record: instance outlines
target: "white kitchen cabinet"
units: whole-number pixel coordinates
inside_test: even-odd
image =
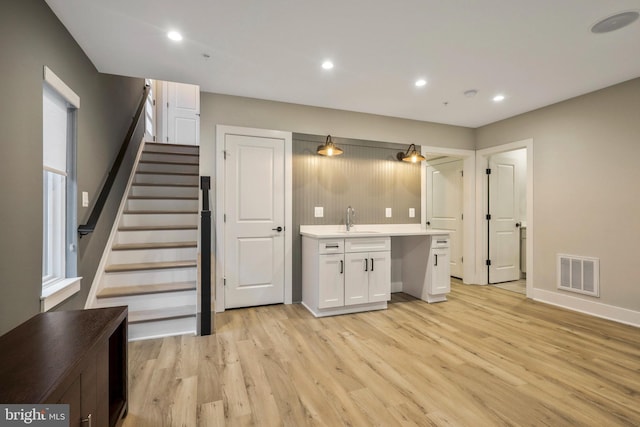
[[[317,317],[374,310],[385,309],[390,298],[391,261],[389,237],[376,238],[318,239],[303,236],[302,255],[302,304]]]
[[[344,305],[345,299],[345,295],[344,254],[328,254],[326,255],[319,255],[318,290],[318,308],[325,308],[340,307]]]
[[[353,305],[371,302],[386,301],[390,299],[390,288],[391,274],[390,269],[391,259],[389,250],[382,252],[349,253],[345,254],[345,294],[344,305]]]
[[[433,236],[430,250],[427,270],[430,275],[430,280],[427,287],[429,295],[427,299],[428,302],[437,302],[446,300],[446,296],[450,291],[450,257],[449,240],[448,236]]]

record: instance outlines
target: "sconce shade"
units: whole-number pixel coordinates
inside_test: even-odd
[[[397,159],[400,161],[415,163],[427,160],[426,158],[419,153],[416,148],[415,144],[411,144],[408,148],[406,152],[397,152]]]
[[[318,155],[329,156],[337,156],[342,154],[343,150],[336,146],[332,141],[330,135],[328,135],[325,144],[318,146],[317,151]]]

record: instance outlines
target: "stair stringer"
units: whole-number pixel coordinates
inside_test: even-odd
[[[144,137],[139,145],[135,160],[124,192],[108,239],[106,244],[93,280],[88,297],[85,303],[85,309],[88,309],[97,307],[97,296],[109,258],[110,253],[114,242],[117,235],[120,222],[127,203],[128,196],[137,171],[138,165],[143,153],[145,144]]]

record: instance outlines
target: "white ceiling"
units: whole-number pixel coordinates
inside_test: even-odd
[[[636,77],[640,77],[640,20],[616,32],[595,35],[589,28],[600,19],[622,11],[640,9],[639,0],[223,0],[46,0],[100,72],[197,84],[205,91],[474,127],[487,124]],[[169,41],[165,33],[174,28],[185,36],[181,43]],[[335,68],[327,73],[320,65],[326,57],[334,60]],[[421,76],[429,81],[424,88],[416,88],[413,82]],[[472,88],[479,92],[474,98],[464,97],[463,92]],[[500,92],[507,97],[501,104],[490,99]]]

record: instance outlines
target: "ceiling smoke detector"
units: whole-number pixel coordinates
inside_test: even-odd
[[[624,12],[618,13],[600,20],[591,27],[591,32],[597,34],[606,33],[618,30],[629,25],[638,19],[640,15],[639,11],[628,11]]]
[[[472,89],[464,92],[464,96],[468,98],[471,98],[476,96],[478,92],[477,90],[473,89]]]

